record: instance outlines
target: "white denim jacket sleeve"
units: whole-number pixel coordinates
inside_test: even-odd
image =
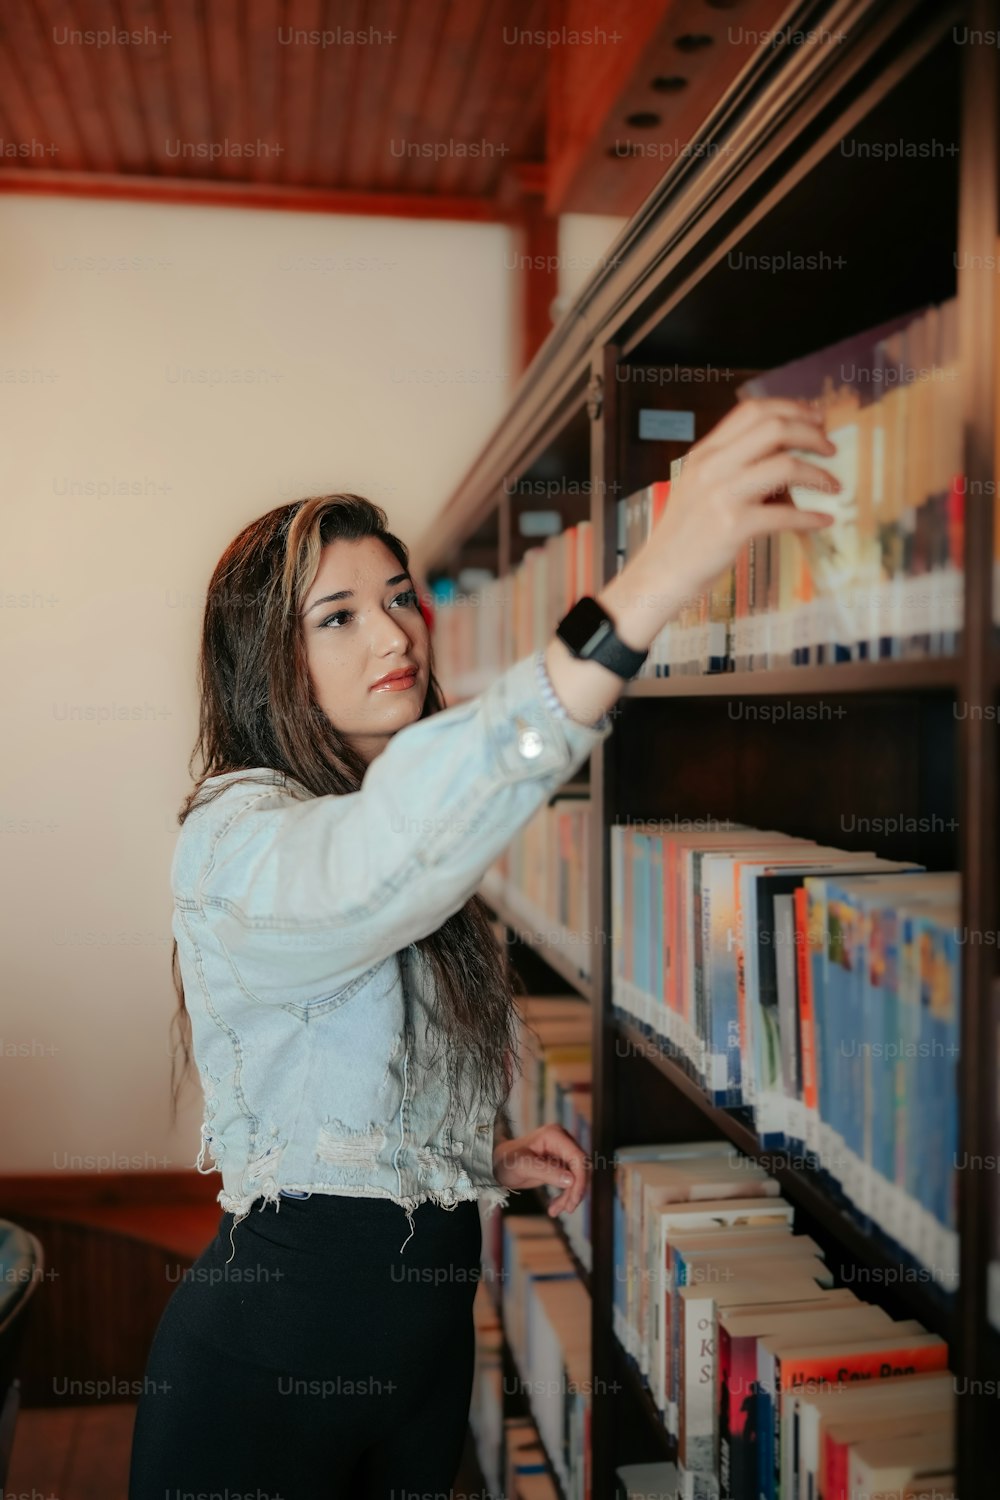
[[[566,716],[538,667],[537,653],[507,667],[479,696],[398,730],[368,768],[359,792],[294,800],[279,788],[242,794],[211,843],[194,895],[227,951],[241,987],[252,998],[269,1001],[324,999],[383,959],[432,932],[465,904],[503,848],[612,731],[609,717],[590,727]]]

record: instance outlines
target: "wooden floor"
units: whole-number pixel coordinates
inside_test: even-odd
[[[23,1409],[18,1414],[10,1471],[5,1492],[59,1496],[61,1500],[125,1500],[135,1406],[133,1402],[79,1407]]]
[[[18,1417],[11,1466],[3,1494],[56,1497],[60,1500],[127,1500],[127,1485],[135,1407],[131,1402],[97,1406],[21,1410]],[[453,1489],[454,1500],[473,1496],[480,1500],[485,1492],[471,1437],[468,1433],[463,1463]]]

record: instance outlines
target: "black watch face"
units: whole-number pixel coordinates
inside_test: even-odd
[[[608,633],[610,626],[607,615],[596,601],[589,597],[578,601],[559,627],[559,634],[574,652],[579,654],[594,638]]]

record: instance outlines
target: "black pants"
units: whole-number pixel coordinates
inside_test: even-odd
[[[402,1208],[389,1200],[313,1193],[308,1199],[280,1198],[280,1205],[257,1204],[231,1235],[232,1215],[223,1215],[215,1240],[179,1280],[157,1327],[136,1414],[128,1500],[181,1500],[198,1492],[271,1500],[447,1500],[461,1459],[470,1403],[474,1356],[473,1300],[480,1273],[481,1225],[476,1202],[461,1202],[453,1210],[425,1201],[413,1212],[413,1238]]]

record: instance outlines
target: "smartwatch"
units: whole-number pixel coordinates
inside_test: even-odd
[[[582,659],[596,661],[626,680],[632,678],[646,659],[648,651],[639,651],[629,647],[616,635],[612,619],[599,603],[591,596],[584,596],[575,603],[556,627],[556,633],[574,655]]]

